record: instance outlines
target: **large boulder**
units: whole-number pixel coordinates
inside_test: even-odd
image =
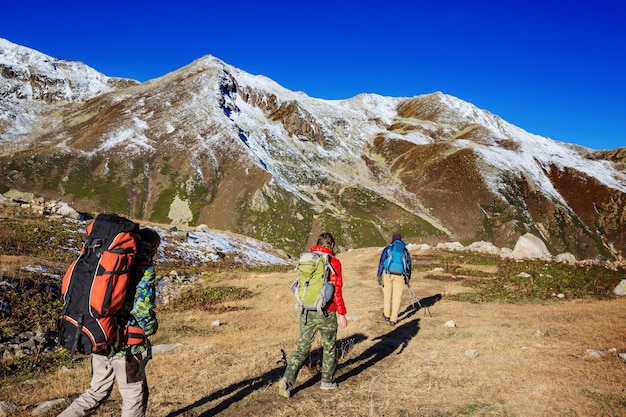
[[[474,242],[469,245],[468,249],[473,252],[488,254],[495,255],[499,254],[500,249],[494,245],[490,242],[482,241],[477,241],[479,242]]]
[[[24,192],[13,189],[10,190],[4,193],[4,197],[11,199],[18,202],[25,203],[29,203],[35,199],[35,195],[33,193],[29,192]]]
[[[564,253],[560,253],[553,259],[557,262],[563,263],[566,264],[574,264],[576,263],[576,259],[574,255],[568,252]]]
[[[539,238],[530,233],[526,233],[525,235],[520,236],[512,252],[513,257],[520,259],[552,259],[552,257],[543,241]]]
[[[621,296],[626,295],[626,279],[623,279],[615,288],[612,292],[616,295],[620,295]]]
[[[76,220],[79,220],[81,217],[80,213],[66,203],[62,202],[57,202],[53,208],[53,212],[58,215]]]

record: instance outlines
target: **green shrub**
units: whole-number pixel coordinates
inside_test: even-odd
[[[6,277],[2,279],[10,285],[0,285],[0,303],[5,306],[0,312],[0,321],[3,335],[39,328],[50,329],[56,328],[57,319],[62,305],[60,298],[60,281],[35,273],[25,273],[25,277],[20,278],[12,277]]]
[[[232,310],[232,308],[226,308],[220,305],[226,302],[241,300],[250,298],[254,295],[253,292],[247,289],[233,286],[216,286],[214,287],[208,287],[201,289],[193,289],[185,292],[176,297],[163,307],[165,309],[182,310],[197,309],[205,311],[215,311]]]
[[[470,285],[474,291],[450,297],[462,301],[484,302],[491,301],[520,302],[545,302],[551,300],[559,299],[560,295],[565,299],[608,299],[612,297],[612,291],[626,271],[626,267],[616,270],[610,270],[600,266],[581,266],[531,260],[520,262],[509,260],[499,260],[497,272],[493,278],[473,281]]]
[[[31,378],[35,376],[44,374],[57,369],[66,364],[69,358],[69,352],[64,349],[58,349],[50,353],[28,356],[20,356],[4,362],[0,362],[0,382],[3,383],[13,381],[17,378]]]

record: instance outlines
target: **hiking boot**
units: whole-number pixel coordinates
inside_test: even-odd
[[[390,318],[384,315],[384,314],[383,312],[383,317],[386,322],[389,322],[390,320]]]
[[[396,324],[396,322],[395,321],[391,321],[389,322],[390,326],[394,327]]]
[[[288,381],[287,381],[284,377],[279,380],[278,385],[278,392],[279,396],[287,398],[291,397],[290,396],[290,389]]]
[[[333,390],[337,389],[338,385],[336,382],[321,382],[320,389],[323,390]]]

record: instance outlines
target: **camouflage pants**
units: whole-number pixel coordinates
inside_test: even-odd
[[[292,356],[289,360],[283,376],[292,387],[296,379],[297,375],[308,355],[310,351],[312,343],[319,330],[322,340],[323,346],[322,369],[322,382],[332,382],[336,366],[337,355],[335,346],[338,326],[336,312],[318,313],[314,311],[310,311],[300,315],[300,335],[296,349]]]

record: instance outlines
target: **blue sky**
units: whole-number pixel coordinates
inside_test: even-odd
[[[474,104],[534,134],[595,149],[626,147],[626,7],[621,0],[584,2],[545,1],[444,1],[355,1],[279,2],[243,1],[223,2],[179,0],[174,2],[112,1],[3,2],[0,37],[60,59],[81,61],[108,76],[127,77],[142,81],[162,76],[208,54],[249,73],[265,75],[288,89],[325,99],[344,99],[364,92],[396,97],[408,97],[440,91]]]

